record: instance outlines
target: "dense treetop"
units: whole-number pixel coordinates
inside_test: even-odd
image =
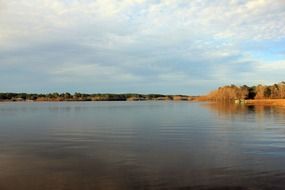
[[[270,85],[262,85],[252,86],[250,87],[246,85],[240,86],[231,85],[229,86],[225,86],[221,87],[216,90],[213,91],[207,95],[207,98],[211,100],[225,100],[246,99],[284,99],[285,97],[285,82],[279,82],[281,83]]]

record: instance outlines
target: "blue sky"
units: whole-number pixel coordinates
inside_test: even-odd
[[[119,93],[130,92],[147,93],[190,94],[197,95],[206,93],[222,85],[231,84],[243,85],[241,84],[255,85],[260,83],[267,84],[276,83],[285,80],[285,2],[281,0],[253,0],[249,1],[241,0],[155,0],[151,1],[141,0],[99,0],[95,1],[87,0],[14,0],[4,1],[0,0],[0,92],[8,92],[74,92],[78,91],[87,93],[104,92]]]

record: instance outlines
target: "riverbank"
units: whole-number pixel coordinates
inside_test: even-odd
[[[202,102],[216,102],[220,103],[235,104],[239,104],[246,105],[251,106],[249,105],[272,106],[278,106],[285,107],[285,99],[256,99],[238,100],[237,101],[231,100],[222,100],[224,101],[218,100],[210,100],[205,96],[201,96],[199,97],[194,99],[193,101]]]
[[[285,108],[285,99],[256,99],[254,100],[245,100],[245,104],[248,105],[259,105],[268,106],[266,105],[271,106],[284,106]]]

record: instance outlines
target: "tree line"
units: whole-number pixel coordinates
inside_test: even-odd
[[[180,95],[172,95],[152,94],[138,94],[134,93],[118,94],[112,94],[108,93],[102,94],[103,93],[91,94],[79,93],[77,92],[73,94],[67,92],[65,93],[59,93],[55,92],[55,93],[42,94],[28,93],[0,93],[0,101],[55,101],[124,101],[131,100],[135,101],[142,100],[188,100],[188,96]]]
[[[260,84],[256,86],[249,86],[245,85],[241,86],[231,85],[220,87],[218,89],[211,92],[206,96],[207,99],[212,100],[226,100],[247,99],[284,99],[285,97],[285,82],[281,82],[276,84],[270,85],[262,85]]]

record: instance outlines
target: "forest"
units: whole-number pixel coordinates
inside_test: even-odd
[[[134,93],[118,94],[112,94],[108,93],[104,94],[99,93],[95,94],[91,94],[79,93],[77,92],[73,94],[67,92],[65,93],[59,93],[55,92],[55,93],[40,94],[30,93],[0,93],[0,101],[131,101],[154,100],[188,100],[193,98],[188,96],[182,95],[173,95],[151,94],[138,94]]]
[[[49,93],[45,94],[27,93],[0,93],[0,101],[132,101],[155,100],[186,100],[221,101],[244,100],[250,100],[273,99],[285,99],[285,82],[281,82],[276,84],[270,85],[261,85],[253,86],[241,85],[243,86],[229,85],[217,88],[218,89],[211,92],[205,96],[198,96],[176,95],[150,94],[143,94],[131,93],[119,94],[101,93],[93,94],[79,93],[77,92],[73,94],[67,92],[65,93]]]
[[[206,97],[207,100],[214,100],[218,101],[222,100],[226,100],[247,99],[284,99],[285,97],[285,82],[281,82],[276,84],[270,85],[262,85],[260,84],[256,86],[249,86],[245,85],[241,86],[231,85],[220,87],[216,90],[213,91],[209,93]]]

